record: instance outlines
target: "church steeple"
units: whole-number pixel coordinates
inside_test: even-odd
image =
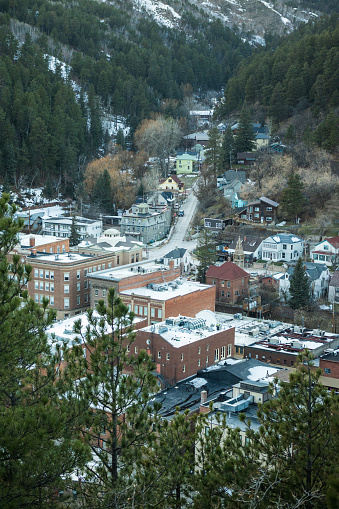
[[[239,236],[234,253],[233,258],[233,262],[238,266],[242,268],[244,268],[244,253],[242,243],[240,237],[241,236]]]

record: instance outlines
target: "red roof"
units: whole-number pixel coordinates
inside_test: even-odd
[[[332,247],[339,248],[339,236],[337,236],[333,237],[324,239],[326,240],[332,245],[334,246]]]
[[[235,263],[229,261],[224,263],[220,266],[213,266],[215,265],[210,266],[206,273],[206,277],[209,277],[221,279],[233,281],[241,278],[248,277],[249,279],[250,275],[246,271],[236,265]]]

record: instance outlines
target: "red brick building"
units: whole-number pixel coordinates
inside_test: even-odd
[[[335,351],[319,358],[319,366],[322,371],[321,383],[322,382],[324,386],[338,390],[339,388],[339,351],[337,348]]]
[[[231,261],[223,263],[221,266],[210,266],[206,274],[206,283],[216,287],[216,303],[230,303],[232,304],[247,297],[250,275],[244,270]]]
[[[217,330],[216,326],[213,330],[205,326],[205,321],[201,319],[179,316],[175,318],[169,318],[164,322],[141,329],[137,331],[135,341],[131,347],[131,353],[136,354],[143,348],[154,358],[161,381],[163,376],[167,382],[172,384],[196,374],[198,370],[215,364],[233,355],[235,330],[233,328]]]
[[[194,316],[201,311],[205,309],[215,311],[215,287],[212,285],[203,285],[196,282],[178,279],[167,284],[163,283],[152,288],[146,286],[122,291],[119,294],[123,302],[139,317],[147,317],[149,324],[163,321],[165,318],[182,314],[189,316]]]

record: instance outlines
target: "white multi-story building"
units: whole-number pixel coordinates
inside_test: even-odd
[[[324,263],[328,266],[331,266],[339,257],[339,236],[335,236],[337,237],[332,237],[324,239],[323,241],[315,245],[315,246],[311,251],[311,259],[316,262]]]
[[[146,244],[163,238],[168,232],[170,228],[171,218],[171,210],[169,206],[151,207],[147,203],[134,204],[129,211],[124,214],[121,220],[121,234],[133,236],[138,240]]]
[[[58,217],[48,218],[43,218],[43,222],[42,226],[43,230],[43,235],[50,235],[59,237],[64,238],[69,238],[71,233],[72,217],[64,217],[60,216]],[[93,220],[82,217],[75,217],[75,221],[81,240],[90,237],[96,238],[101,236],[102,232],[102,220]]]
[[[262,248],[262,260],[271,261],[271,260],[275,262],[282,261],[290,262],[297,261],[299,257],[303,255],[304,244],[303,240],[296,236],[292,234],[280,234],[278,235],[270,236],[263,241]]]

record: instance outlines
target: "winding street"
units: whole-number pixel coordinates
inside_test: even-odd
[[[162,257],[175,248],[185,248],[192,252],[195,248],[198,240],[186,240],[186,235],[192,219],[195,214],[198,203],[198,201],[192,189],[192,190],[186,200],[180,208],[184,211],[184,216],[178,217],[175,226],[171,228],[170,234],[167,241],[162,246],[148,246],[148,255],[149,259],[157,259]]]

